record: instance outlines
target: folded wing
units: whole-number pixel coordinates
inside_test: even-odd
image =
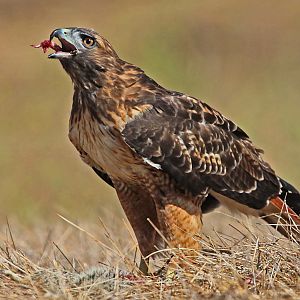
[[[262,150],[256,149],[245,133],[232,122],[204,103],[194,98],[177,93],[173,93],[165,96],[157,97],[152,103],[152,108],[142,112],[126,124],[122,132],[123,137],[126,143],[147,162],[153,166],[161,169],[173,179],[179,189],[190,192],[194,195],[205,194],[212,190],[252,208],[259,209],[266,205],[268,199],[279,194],[281,185],[278,178],[272,169],[261,157]]]

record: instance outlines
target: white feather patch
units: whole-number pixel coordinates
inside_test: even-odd
[[[162,169],[161,165],[153,162],[150,160],[146,158],[143,158],[143,161],[153,167],[160,170]]]

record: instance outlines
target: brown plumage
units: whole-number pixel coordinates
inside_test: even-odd
[[[214,208],[220,203],[248,214],[263,216],[270,222],[281,222],[274,214],[284,209],[282,223],[289,222],[289,213],[295,225],[299,224],[300,204],[300,196],[297,190],[277,176],[271,167],[262,159],[262,151],[255,147],[245,132],[235,124],[220,113],[198,99],[176,92],[165,89],[150,78],[139,68],[120,59],[107,40],[92,30],[80,28],[56,29],[45,43],[56,51],[48,57],[58,58],[74,83],[74,93],[69,136],[82,158],[102,179],[115,188],[123,208],[135,232],[142,255],[147,256],[159,247],[179,247],[199,249],[199,244],[194,237],[200,230],[202,225],[201,214]],[[60,39],[61,47],[51,41],[54,37]],[[281,233],[288,235],[288,229],[280,227]]]

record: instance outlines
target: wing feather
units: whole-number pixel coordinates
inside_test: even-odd
[[[279,193],[280,184],[276,175],[269,165],[263,161],[261,155],[262,151],[254,147],[246,133],[232,122],[200,100],[180,94],[174,94],[158,97],[151,103],[153,108],[143,112],[136,118],[127,123],[122,132],[124,140],[133,150],[144,158],[159,166],[175,180],[179,188],[187,190],[195,195],[204,194],[210,189],[229,197],[241,203],[254,208],[260,208],[266,205],[268,199]]]

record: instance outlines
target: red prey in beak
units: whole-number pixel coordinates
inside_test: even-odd
[[[43,41],[39,44],[35,45],[29,45],[35,48],[42,48],[44,53],[46,53],[49,48],[53,49],[56,52],[63,50],[62,49],[59,45],[54,42],[50,40],[45,40]]]
[[[70,35],[70,30],[66,29],[62,30],[63,29],[57,29],[52,32],[50,36],[50,39],[42,41],[40,44],[35,45],[31,45],[32,47],[37,48],[42,48],[43,52],[45,53],[47,52],[49,48],[54,50],[55,52],[50,54],[48,57],[51,58],[59,58],[57,59],[70,57],[76,55],[78,52],[77,48],[73,45],[73,41],[71,36]],[[53,38],[57,38],[59,41],[61,45],[59,45],[53,41]]]

